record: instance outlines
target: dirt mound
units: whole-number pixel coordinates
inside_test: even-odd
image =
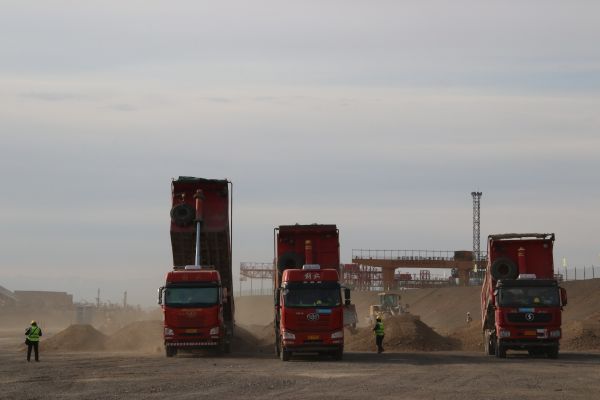
[[[384,348],[389,351],[430,351],[451,350],[456,349],[459,345],[457,340],[441,336],[428,326],[421,321],[419,317],[409,314],[405,314],[395,317],[390,317],[384,320],[385,330]],[[346,331],[345,340],[345,349],[352,351],[375,351],[375,338],[371,327],[365,328],[358,328],[357,332],[353,334],[349,331]]]
[[[163,325],[162,321],[156,320],[138,321],[131,323],[117,331],[106,340],[106,350],[117,351],[156,352],[161,352],[163,348]]]
[[[465,351],[483,351],[483,341],[482,330],[480,321],[472,321],[469,325],[459,329],[453,332],[449,337],[458,343],[458,349]]]
[[[600,312],[597,312],[580,321],[571,321],[563,325],[563,338],[561,342],[561,348],[569,350],[600,350]]]
[[[67,328],[59,332],[46,340],[43,340],[40,345],[44,351],[98,351],[105,350],[108,337],[97,330],[90,325],[72,325]]]
[[[271,324],[263,326],[255,325],[236,325],[232,345],[232,351],[237,352],[249,352],[267,354],[274,352],[274,326],[272,322]]]

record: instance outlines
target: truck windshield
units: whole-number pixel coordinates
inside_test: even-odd
[[[172,287],[170,288],[166,288],[165,293],[165,305],[175,307],[205,307],[212,306],[218,303],[218,287]]]
[[[560,305],[560,301],[558,288],[554,287],[504,287],[499,290],[499,305],[502,306],[529,307],[554,307]]]
[[[288,307],[332,307],[341,305],[341,296],[339,288],[314,288],[316,287],[304,288],[295,287],[283,290],[284,300],[284,305]]]

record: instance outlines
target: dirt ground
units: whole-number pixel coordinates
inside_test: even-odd
[[[338,362],[306,356],[284,363],[269,355],[241,354],[224,357],[212,357],[204,355],[184,355],[168,359],[161,354],[148,355],[132,353],[99,352],[41,353],[41,363],[26,363],[23,351],[15,350],[13,337],[0,339],[0,399],[111,399],[115,398],[142,399],[160,398],[179,399],[213,398],[234,399],[280,398],[285,399],[461,399],[586,399],[595,398],[600,388],[600,353],[563,353],[559,360],[538,359],[516,356],[501,360],[470,352],[410,352],[377,354],[362,352],[347,352],[343,361]]]
[[[232,355],[218,357],[211,353],[181,354],[174,358],[165,358],[162,347],[162,324],[155,312],[146,314],[145,320],[132,321],[118,329],[107,330],[103,325],[71,325],[53,317],[54,324],[45,329],[41,344],[41,363],[26,363],[22,326],[0,324],[0,399],[105,398],[220,398],[351,399],[376,398],[437,399],[533,399],[542,397],[552,399],[594,399],[600,387],[600,279],[566,284],[570,303],[565,309],[560,359],[529,358],[525,353],[511,352],[506,360],[483,356],[479,320],[479,288],[453,288],[408,290],[402,293],[402,304],[409,304],[411,314],[386,320],[386,353],[379,355],[369,351],[374,347],[372,333],[366,323],[367,307],[377,301],[377,293],[353,293],[361,324],[355,334],[346,333],[346,351],[342,362],[308,356],[295,356],[291,362],[283,363],[273,356],[272,296],[243,297],[236,299],[237,328]],[[467,325],[464,318],[468,310],[475,320]],[[22,319],[41,318],[21,314]]]

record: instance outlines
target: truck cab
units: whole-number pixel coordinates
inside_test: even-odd
[[[342,298],[342,292],[337,271],[333,269],[322,269],[318,266],[313,265],[299,270],[284,270],[282,285],[277,294],[278,298],[279,314],[280,357],[287,361],[293,352],[315,352],[321,354],[329,354],[339,359],[343,353],[344,325],[344,314]]]
[[[164,336],[166,354],[170,357],[176,355],[177,349],[210,348],[227,351],[228,343],[225,337],[226,327],[224,326],[223,311],[224,302],[227,298],[226,289],[222,287],[219,272],[212,270],[200,270],[192,266],[189,268],[167,272],[166,286],[159,288],[159,303],[163,308]]]

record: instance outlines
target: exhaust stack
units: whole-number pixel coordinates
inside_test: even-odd
[[[313,249],[311,240],[306,240],[305,243],[305,264],[313,264]]]
[[[194,195],[195,201],[195,211],[196,233],[195,261],[195,267],[201,267],[201,248],[200,244],[201,228],[201,224],[203,220],[203,202],[204,198],[203,191],[199,189]]]
[[[524,247],[519,247],[517,252],[518,256],[518,265],[519,271],[523,272],[527,272],[526,258],[525,255],[526,251]]]

